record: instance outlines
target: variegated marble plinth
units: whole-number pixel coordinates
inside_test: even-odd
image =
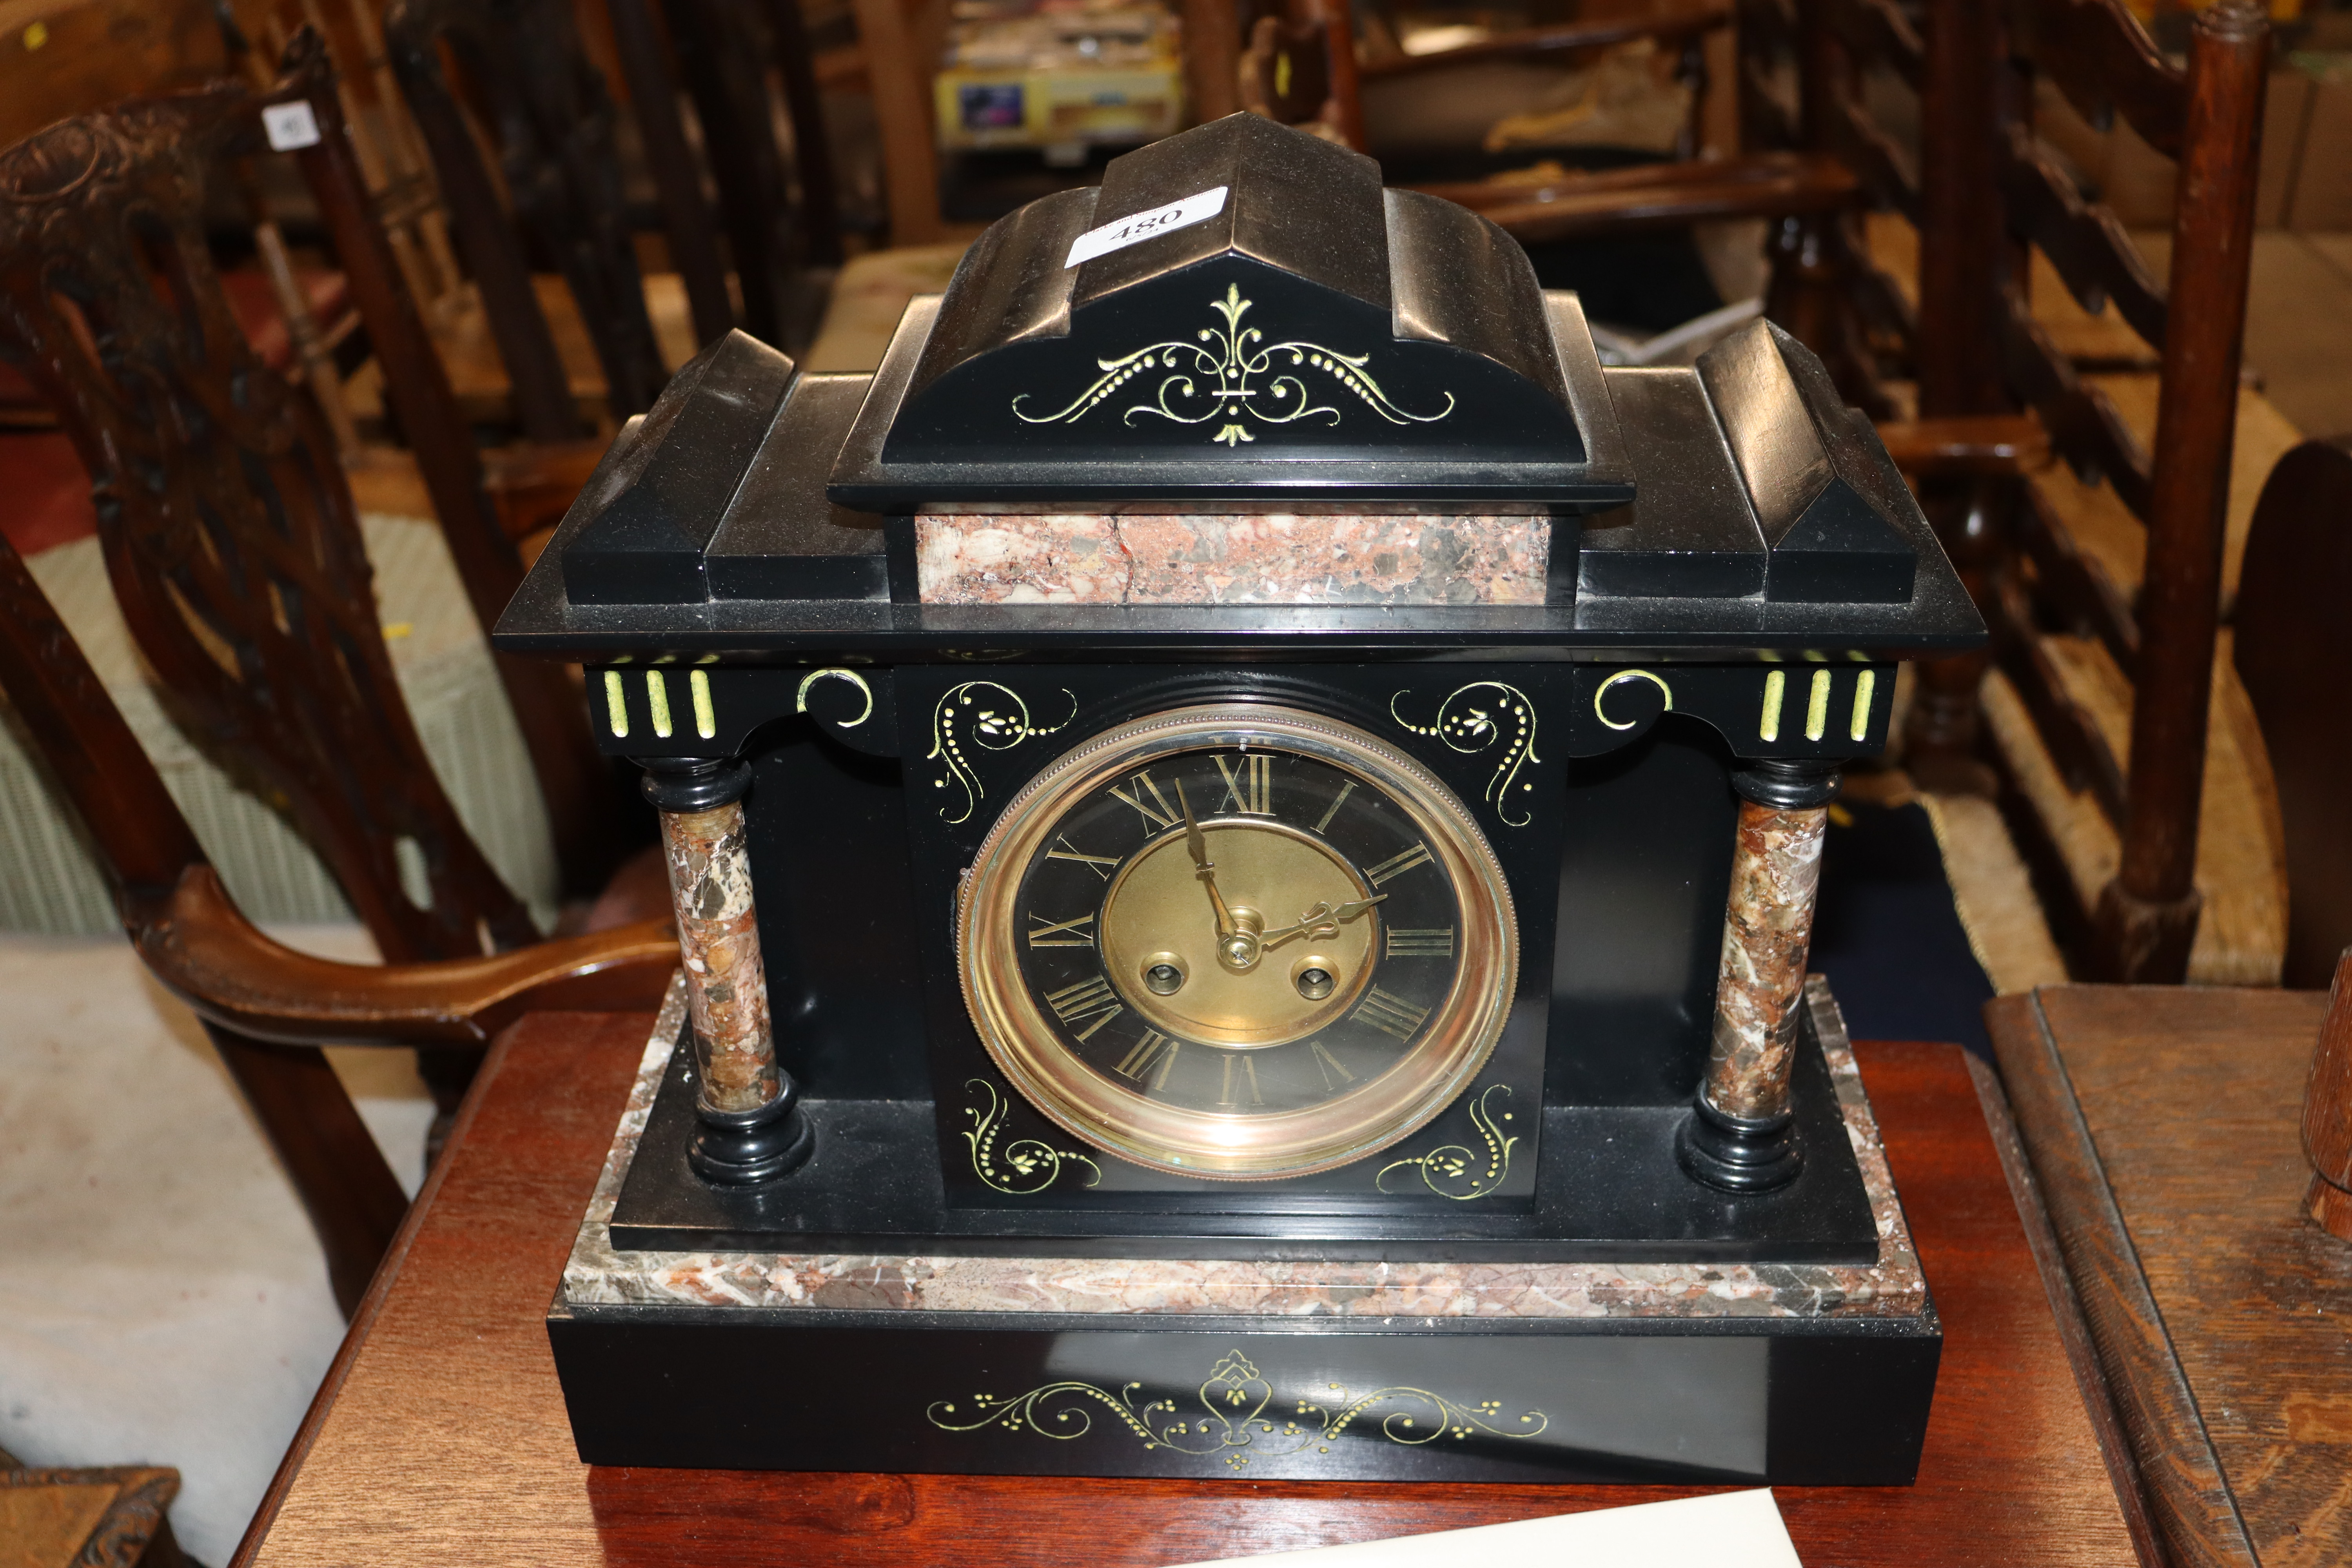
[[[565,1270],[562,1295],[570,1305],[672,1303],[722,1308],[1084,1314],[1127,1321],[1264,1315],[1271,1318],[1679,1319],[1909,1317],[1927,1310],[1927,1289],[1852,1052],[1824,981],[1810,978],[1806,994],[1876,1222],[1880,1253],[1875,1265],[1304,1262],[615,1251],[607,1226],[684,1017],[684,989],[675,984],[654,1030],[605,1164]]]
[[[1347,515],[1268,513],[1238,515],[939,515],[916,518],[918,586],[923,603],[961,605],[1052,603],[1098,605],[1543,605],[1553,522],[1544,516]]]

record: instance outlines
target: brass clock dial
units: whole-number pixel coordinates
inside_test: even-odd
[[[1517,931],[1508,889],[1479,829],[1452,794],[1405,754],[1349,725],[1298,710],[1244,702],[1182,708],[1115,728],[1054,762],[1014,799],[987,837],[964,883],[958,914],[961,979],[981,1039],[1016,1089],[1057,1123],[1101,1149],[1156,1170],[1231,1179],[1262,1179],[1321,1171],[1370,1154],[1423,1125],[1465,1089],[1498,1039],[1516,983]]]

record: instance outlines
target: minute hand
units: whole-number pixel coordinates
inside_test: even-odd
[[[1327,901],[1318,903],[1305,913],[1298,923],[1260,934],[1261,945],[1269,945],[1295,935],[1307,933],[1324,937],[1336,936],[1340,922],[1356,918],[1390,896],[1382,894],[1333,907]]]

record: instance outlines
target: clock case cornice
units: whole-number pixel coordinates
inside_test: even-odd
[[[944,295],[914,300],[873,375],[803,372],[789,357],[739,332],[710,345],[620,435],[499,624],[500,649],[577,660],[624,654],[745,661],[828,656],[925,660],[984,649],[1114,658],[1411,655],[1475,648],[1507,655],[1635,649],[1948,651],[1980,642],[1983,624],[1867,420],[1843,404],[1817,358],[1774,325],[1755,322],[1685,368],[1602,369],[1574,295],[1543,292],[1522,252],[1482,217],[1430,197],[1383,189],[1370,160],[1239,115],[1113,160],[1101,188],[1047,199],[1001,221],[973,247]],[[924,604],[915,559],[917,514],[1391,513],[1549,519],[1549,578],[1541,605]],[[1070,266],[1068,244],[1088,223],[1222,186],[1229,195],[1215,217]],[[1213,389],[1225,414],[1194,416]]]

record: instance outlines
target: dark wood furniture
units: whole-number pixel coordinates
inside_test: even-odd
[[[88,830],[116,897],[126,933],[152,974],[197,1013],[292,1179],[323,1243],[336,1298],[348,1312],[357,1302],[399,1223],[406,1201],[318,1044],[431,1045],[455,1058],[475,1058],[500,1024],[534,1004],[623,1004],[657,992],[677,961],[675,932],[660,921],[495,953],[376,966],[341,964],[294,952],[264,936],[238,912],[152,766],[18,555],[0,542],[0,687],[58,784]],[[361,637],[338,626],[292,575],[261,591],[328,646],[319,656],[326,679],[373,682]],[[269,638],[246,632],[236,651],[250,658],[257,685],[282,673],[255,658]],[[395,744],[408,726],[396,697],[377,717]],[[321,692],[288,685],[286,705],[316,711]],[[381,744],[345,760],[362,768],[385,765]],[[297,786],[306,783],[296,757],[274,763]],[[278,714],[254,703],[253,721],[266,727]],[[419,811],[414,800],[391,802],[396,810]],[[192,585],[217,571],[185,573]]]
[[[2265,484],[2250,527],[2234,615],[2233,662],[2256,713],[2276,784],[2288,880],[2288,916],[2283,984],[2305,989],[2326,986],[2343,951],[2352,945],[2352,729],[2343,722],[2343,693],[2352,676],[2352,622],[2344,612],[2352,596],[2352,435],[2299,445],[2280,460]]]
[[[395,74],[436,168],[460,253],[480,292],[487,321],[511,379],[517,423],[530,442],[560,443],[583,433],[569,380],[531,279],[533,251],[553,262],[577,304],[605,379],[605,407],[615,420],[645,411],[667,378],[646,306],[623,193],[614,135],[617,113],[604,83],[582,49],[571,0],[398,0],[384,15],[385,36]],[[479,149],[494,149],[502,179],[494,181]],[[445,58],[453,58],[465,73],[462,84],[452,80]],[[469,95],[484,105],[482,122],[467,112]]]
[[[2268,20],[2252,4],[2218,5],[2198,15],[2185,72],[2168,62],[2116,0],[1932,0],[1919,220],[1919,411],[1932,419],[2034,410],[2057,452],[2082,473],[2102,476],[2147,530],[2146,566],[2137,605],[2074,542],[2033,485],[1947,488],[1929,509],[1995,632],[1994,657],[2018,689],[2069,788],[2090,791],[2121,836],[2120,871],[2086,908],[2062,897],[2055,922],[2099,978],[2178,983],[2185,974],[2200,905],[2193,879],[2264,85],[2270,55]],[[2180,165],[2168,286],[2158,284],[2111,212],[2089,199],[2032,132],[2032,80],[2040,73],[2094,117],[2113,110]],[[2142,448],[2104,394],[2083,379],[2036,322],[2026,294],[2026,247],[2044,255],[2070,291],[2088,306],[2105,300],[2163,357],[2154,455]],[[1966,763],[1976,744],[1981,657],[1927,668],[1910,738],[1911,755],[1931,774],[1943,758]],[[2073,695],[2041,637],[2061,628],[2097,639],[2134,689],[2127,763]],[[2027,826],[2029,851],[2049,838]]]
[[[0,1545],[9,1552],[11,1568],[187,1568],[188,1561],[177,1546],[165,1511],[180,1487],[178,1471],[165,1467],[119,1467],[74,1468],[26,1467],[0,1450]]]
[[[534,988],[624,963],[652,973],[674,961],[658,924],[583,945],[541,948],[530,914],[483,858],[437,782],[391,670],[352,498],[314,404],[258,361],[229,313],[204,241],[199,203],[205,171],[255,132],[256,100],[226,87],[64,121],[0,153],[0,341],[57,412],[92,480],[101,544],[124,620],[184,722],[228,769],[278,803],[319,852],[394,968],[321,965],[278,949],[237,918],[185,824],[87,663],[12,550],[0,562],[0,680],[115,881],[125,927],[159,978],[203,1014],[319,1222],[341,1300],[354,1300],[402,1210],[401,1194],[313,1043],[359,1036],[425,1047],[420,1064],[449,1114],[488,1037],[474,1017]],[[409,980],[408,964],[457,961]],[[256,1042],[290,1039],[304,1048],[279,1053]]]
[[[2352,952],[2347,952],[2336,972],[2305,1089],[2301,1123],[2303,1149],[2314,1173],[2305,1205],[2312,1218],[2337,1238],[2352,1246]]]
[[[1646,38],[1674,52],[1693,105],[1674,160],[1549,178],[1448,181],[1417,187],[1477,210],[1527,245],[1688,226],[1702,220],[1760,216],[1774,219],[1766,312],[1824,358],[1845,394],[1876,411],[1885,405],[1853,346],[1862,331],[1853,299],[1895,300],[1891,284],[1870,289],[1856,283],[1858,249],[1842,239],[1845,216],[1873,192],[1844,161],[1800,136],[1794,116],[1781,109],[1747,111],[1752,145],[1738,157],[1699,158],[1697,114],[1706,90],[1705,41],[1734,21],[1730,6],[1710,4],[1670,7],[1650,15],[1573,20],[1505,33],[1454,48],[1356,62],[1348,0],[1297,0],[1286,9],[1227,4],[1220,21],[1205,0],[1187,10],[1188,25],[1222,33],[1246,19],[1246,43],[1237,58],[1237,106],[1362,149],[1366,137],[1358,79],[1432,78],[1438,92],[1447,69],[1500,60],[1592,58],[1606,49]],[[1757,96],[1763,68],[1751,58],[1783,34],[1742,21],[1742,104]],[[1886,0],[1845,0],[1844,9],[1878,19],[1871,38],[1910,38],[1909,28]],[[1799,24],[1776,9],[1771,16],[1794,38]],[[1869,165],[1895,178],[1893,160]]]
[[[556,1565],[779,1562],[954,1564],[1157,1564],[1364,1540],[1685,1495],[1693,1489],[1154,1481],[592,1469],[576,1461],[541,1321],[642,1052],[650,1022],[645,1016],[535,1016],[515,1026],[495,1049],[460,1128],[362,1310],[235,1562],[260,1568],[321,1562]],[[1846,1564],[2131,1563],[2135,1553],[1961,1054],[1955,1047],[1862,1046],[1860,1058],[1948,1337],[1919,1484],[1906,1489],[1780,1489],[1777,1498],[1805,1562]]]
[[[306,27],[289,43],[271,102],[307,102],[319,131],[319,141],[293,154],[305,177],[383,375],[387,394],[478,623],[491,628],[521,580],[523,566],[502,501],[523,489],[529,479],[509,469],[493,485],[409,279],[413,273],[382,219],[381,194],[371,184],[345,116],[346,99],[321,36]],[[618,848],[611,780],[588,743],[572,684],[559,667],[493,654],[549,812],[567,898],[586,899],[601,891],[614,870]],[[585,479],[585,466],[554,488],[565,501]],[[249,117],[251,107],[223,111]]]
[[[529,441],[557,444],[580,432],[582,386],[567,375],[537,271],[558,269],[604,376],[599,416],[615,421],[646,409],[668,376],[647,302],[622,180],[618,109],[585,47],[571,0],[401,0],[384,16],[391,60],[439,176],[454,229],[512,385],[515,416]],[[606,0],[605,12],[660,215],[668,257],[683,285],[696,345],[708,346],[735,326],[795,353],[812,339],[843,248],[828,134],[818,100],[812,50],[797,6],[779,1],[663,0]],[[681,110],[682,79],[699,131],[690,139]],[[494,148],[500,177],[494,181],[479,153]]]
[[[798,5],[785,3],[734,4],[722,0],[664,0],[658,23],[647,0],[606,0],[606,6],[673,258],[686,283],[697,342],[706,347],[739,322],[728,288],[728,258],[741,296],[740,324],[755,337],[795,353],[809,341],[843,246],[829,135],[818,100],[813,53]],[[683,76],[700,131],[698,157],[687,134],[674,82]],[[718,224],[703,195],[706,171],[718,197]],[[789,142],[778,139],[778,107],[790,126]]]
[[[1992,1039],[2020,1131],[2109,1389],[2171,1561],[2189,1563],[2340,1563],[2352,1558],[2352,1496],[2345,1488],[2347,1443],[2352,1442],[2352,1245],[2326,1234],[2305,1214],[2310,1175],[2300,1134],[2305,1082],[2327,1001],[2321,993],[2072,985],[1999,999],[1987,1007]]]

